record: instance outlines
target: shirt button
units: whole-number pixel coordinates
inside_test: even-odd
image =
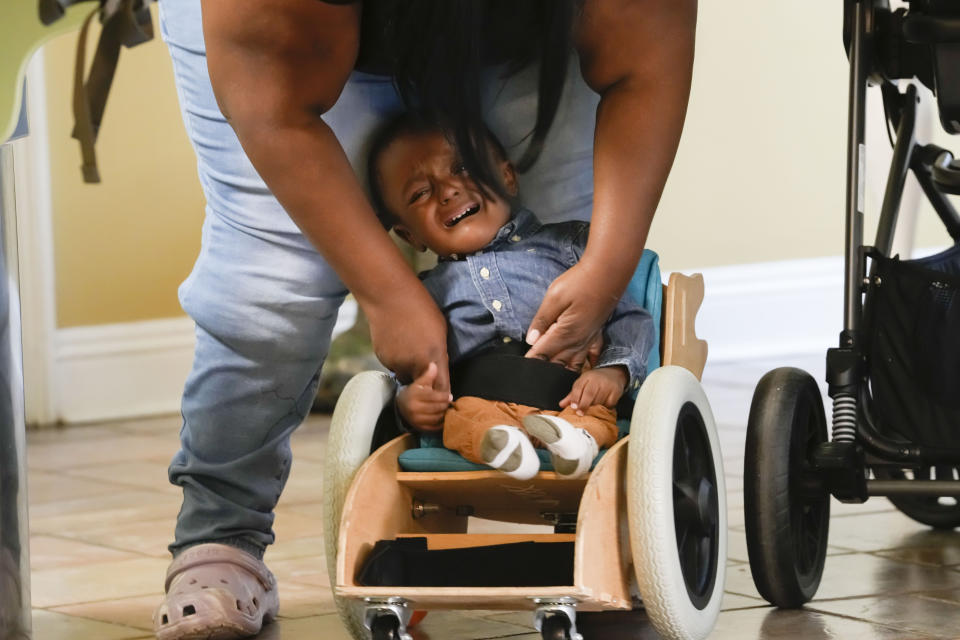
[[[502,338],[502,342],[504,343],[508,343],[512,342],[512,340],[509,336],[505,336]]]
[[[493,307],[495,311],[500,311],[502,308],[502,302],[498,300],[493,300],[492,303],[492,307]]]
[[[510,239],[510,241],[515,243],[520,241],[522,239],[520,235],[513,235]]]
[[[482,278],[487,279],[489,279],[490,275],[490,270],[486,267],[482,267],[480,270],[480,274]]]

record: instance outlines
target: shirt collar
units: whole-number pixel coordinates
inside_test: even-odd
[[[526,208],[520,207],[514,211],[512,218],[500,228],[492,241],[477,253],[482,253],[496,248],[506,242],[517,242],[528,237],[537,231],[542,225],[532,212]],[[465,260],[468,254],[452,254],[438,259],[441,262]]]

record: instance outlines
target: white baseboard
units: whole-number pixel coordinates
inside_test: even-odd
[[[697,335],[708,342],[710,362],[721,362],[823,352],[836,345],[843,321],[843,260],[840,256],[684,270],[705,275],[705,299],[697,318]],[[181,390],[191,365],[194,343],[192,322],[187,317],[134,323],[57,330],[55,365],[55,402],[57,419],[64,422],[85,422],[179,412]],[[351,299],[342,308],[334,335],[352,326],[357,308]],[[934,250],[916,251],[916,255],[929,254]]]
[[[839,256],[708,268],[683,272],[700,271],[705,277],[705,298],[696,322],[697,335],[708,342],[708,360],[713,362],[774,357],[779,355],[814,353],[836,345],[843,323],[843,259]]]
[[[186,317],[72,328],[56,330],[52,388],[56,422],[76,423],[130,418],[179,412],[183,386],[191,367],[195,342],[193,321]],[[349,299],[341,308],[334,336],[352,326],[356,318],[356,303]]]
[[[69,423],[88,422],[178,412],[184,382],[191,367],[194,345],[194,325],[191,319],[185,317],[140,322],[57,329],[54,362],[54,404],[57,421]]]

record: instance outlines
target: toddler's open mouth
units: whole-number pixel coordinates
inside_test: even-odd
[[[457,224],[468,217],[475,214],[479,211],[480,207],[479,203],[473,203],[467,208],[444,222],[445,227],[450,228]]]

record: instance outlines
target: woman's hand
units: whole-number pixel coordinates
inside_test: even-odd
[[[587,361],[594,363],[603,346],[602,330],[623,292],[614,290],[609,278],[586,262],[582,260],[556,279],[550,286],[528,330],[526,341],[532,345],[526,356],[544,359],[561,364],[570,369],[579,372]]]
[[[570,393],[559,403],[562,408],[570,407],[576,410],[579,415],[583,415],[584,411],[594,405],[602,405],[609,408],[615,408],[629,380],[629,376],[624,366],[610,366],[590,370],[583,373],[575,382]]]
[[[443,426],[443,417],[452,400],[452,395],[447,391],[441,391],[436,389],[438,374],[438,367],[436,363],[431,362],[424,373],[409,385],[401,387],[397,395],[397,406],[400,413],[406,422],[416,430],[430,432],[441,430]]]
[[[373,350],[380,362],[397,375],[401,383],[408,383],[424,375],[432,365],[437,369],[431,386],[446,396],[450,390],[447,349],[447,327],[446,320],[430,296],[417,280],[413,279],[410,285],[368,301],[358,298],[369,321]]]

